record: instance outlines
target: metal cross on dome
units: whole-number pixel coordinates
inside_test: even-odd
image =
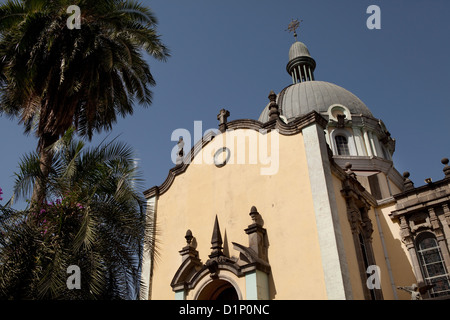
[[[300,26],[300,22],[304,21],[303,20],[293,19],[292,20],[289,25],[287,30],[285,31],[294,32],[294,36],[296,41],[297,41],[297,35],[296,31]]]

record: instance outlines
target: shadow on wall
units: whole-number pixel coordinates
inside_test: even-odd
[[[388,224],[398,223],[398,221],[391,221],[390,217],[385,214],[382,210],[379,210],[380,214],[380,223],[382,228],[387,249],[395,285],[396,287],[401,286],[411,286],[412,284],[417,282],[407,251],[402,242],[392,234]],[[397,293],[399,300],[410,300],[412,295],[402,290],[397,289]],[[389,218],[389,221],[385,220]]]

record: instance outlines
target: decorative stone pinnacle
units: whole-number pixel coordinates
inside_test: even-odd
[[[445,175],[445,179],[446,178],[450,177],[450,166],[448,165],[449,163],[449,159],[447,158],[443,158],[441,161],[441,163],[445,165],[444,169],[443,170]]]
[[[406,172],[403,173],[404,181],[403,183],[404,187],[405,190],[409,190],[414,189],[414,185],[412,181],[409,179],[410,175],[410,173],[406,171]]]
[[[179,251],[179,252],[182,257],[183,261],[184,261],[189,258],[193,258],[197,259],[198,257],[198,252],[196,249],[196,245],[192,232],[188,229],[186,232],[185,238],[187,243],[187,245],[183,247],[181,251]]]
[[[211,240],[211,247],[212,251],[210,255],[208,256],[211,258],[219,257],[219,256],[223,255],[222,250],[222,245],[223,243],[217,216],[216,214],[215,220],[212,237]]]
[[[269,108],[269,121],[272,120],[278,119],[280,115],[279,108],[279,107],[276,101],[277,96],[274,92],[272,89],[268,97],[270,101]]]
[[[259,214],[256,207],[254,206],[253,205],[249,214],[250,215],[253,222],[253,223],[257,223],[256,222],[257,217]]]
[[[186,241],[188,245],[190,245],[192,241],[193,237],[192,231],[188,229],[185,236]]]
[[[249,238],[249,247],[257,254],[259,258],[264,259],[262,260],[267,261],[267,248],[266,235],[266,231],[263,227],[264,222],[256,207],[252,206],[249,214],[251,217],[253,222],[245,231]]]
[[[276,100],[276,95],[274,91],[272,90],[271,90],[268,97],[270,101],[271,102],[275,102]]]

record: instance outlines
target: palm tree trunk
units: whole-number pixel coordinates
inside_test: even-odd
[[[52,163],[54,153],[51,147],[58,139],[58,135],[47,134],[43,134],[39,140],[39,149],[40,167],[41,175],[37,177],[33,188],[33,192],[31,200],[31,205],[33,206],[42,204],[46,197],[46,187],[47,181]]]

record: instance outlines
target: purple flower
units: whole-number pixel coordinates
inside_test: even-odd
[[[42,214],[46,212],[46,210],[45,209],[41,209],[40,212],[40,214]]]
[[[4,200],[3,199],[1,196],[3,194],[2,189],[3,188],[0,188],[0,201]]]
[[[78,204],[77,202],[76,207],[81,210],[81,209],[85,209],[84,208],[79,202]]]

